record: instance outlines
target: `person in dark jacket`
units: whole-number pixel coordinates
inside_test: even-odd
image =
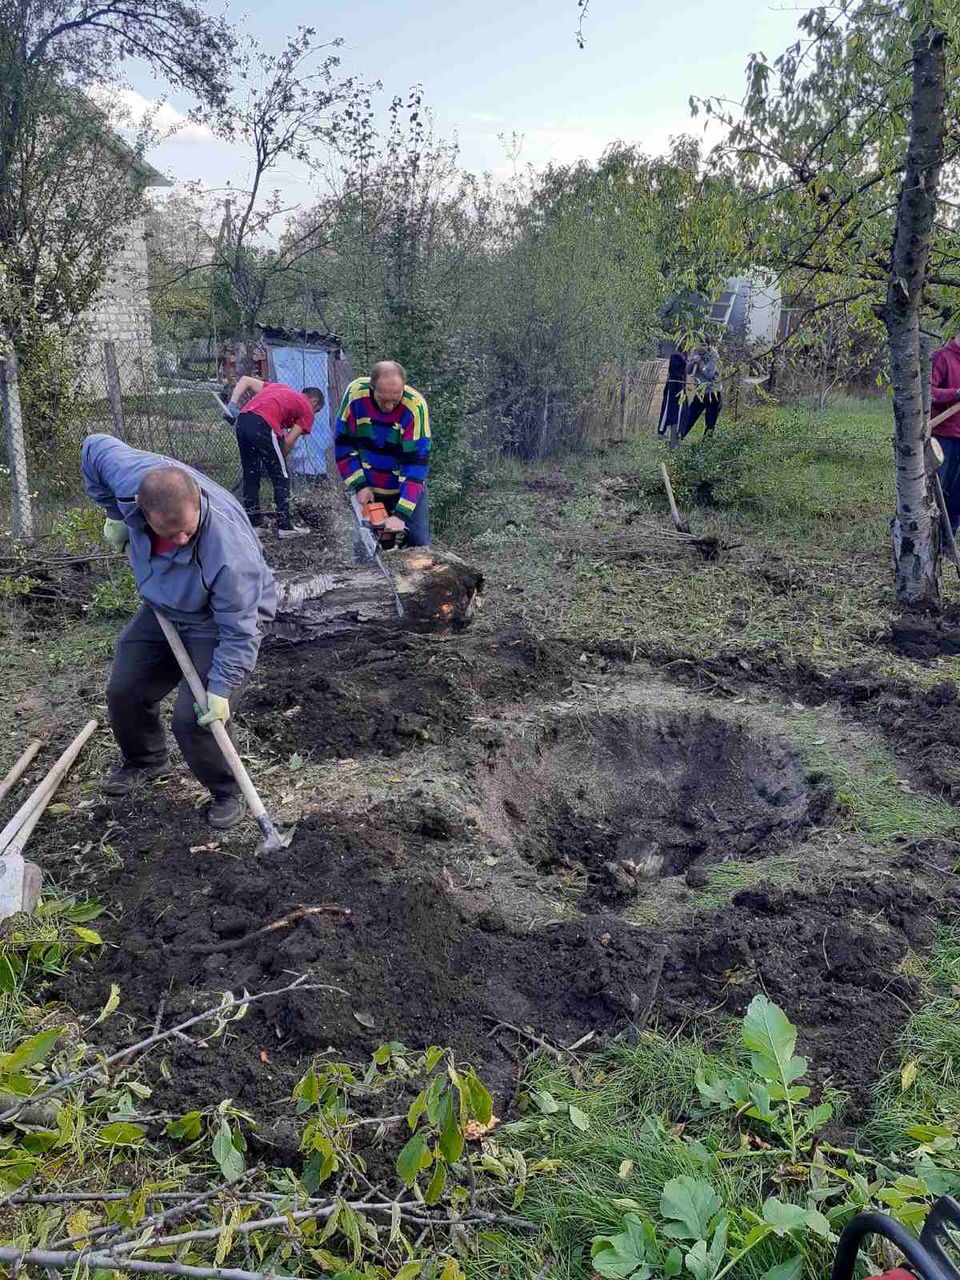
[[[686,386],[687,357],[677,348],[669,357],[668,374],[662,397],[657,433],[660,436],[679,434],[681,426],[684,405],[683,398]]]
[[[939,416],[954,406],[957,411],[933,429],[933,434],[943,451],[944,459],[939,469],[939,475],[952,528],[955,534],[960,524],[960,340],[955,336],[942,348],[933,353],[931,368],[931,403],[933,417]]]
[[[206,476],[161,455],[134,449],[110,435],[88,435],[80,453],[86,493],[105,511],[104,538],[114,551],[128,550],[132,570],[143,604],[119,638],[107,692],[110,723],[122,757],[103,782],[104,793],[121,797],[139,783],[162,775],[167,769],[167,745],[159,714],[160,701],[179,684],[173,715],[173,733],[193,773],[212,793],[206,819],[217,829],[227,829],[244,818],[244,800],[208,726],[215,720],[228,722],[242,688],[256,664],[263,626],[276,615],[276,585],[253,529],[240,503]],[[207,690],[207,712],[200,714],[153,612],[157,610],[175,624]]]

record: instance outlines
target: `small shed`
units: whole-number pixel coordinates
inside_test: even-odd
[[[341,399],[353,375],[350,361],[338,336],[313,330],[258,326],[267,361],[267,377],[301,390],[306,386],[318,387],[324,394],[325,406],[316,417],[311,434],[299,440],[291,456],[291,468],[294,475],[307,479],[327,475],[327,452],[333,444],[333,427]]]

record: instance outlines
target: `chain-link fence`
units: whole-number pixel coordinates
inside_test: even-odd
[[[133,343],[98,342],[79,360],[44,361],[38,368],[17,368],[12,346],[0,339],[0,401],[6,445],[0,472],[0,533],[26,539],[51,533],[71,511],[87,506],[80,471],[80,449],[85,436],[99,431],[114,434],[131,445],[180,460],[238,493],[241,473],[234,427],[223,418],[224,398],[237,375],[228,358],[199,360]],[[537,400],[522,456],[536,458],[551,452],[550,443],[566,448],[611,448],[655,434],[660,414],[668,361],[650,359],[625,370],[603,370],[591,395],[584,400],[556,391]],[[335,412],[351,371],[340,349],[309,347],[307,334],[266,330],[261,373],[296,387],[317,386],[327,399],[310,436],[301,439],[290,458],[293,487],[328,473]],[[836,423],[821,421],[821,415],[804,413],[805,422],[790,434],[803,436],[806,449],[848,449],[862,437],[865,448],[876,449],[877,428],[872,419],[851,414],[841,441]],[[762,391],[739,377],[724,384],[723,423],[762,408]],[[776,458],[783,447],[777,431],[760,431],[756,446]],[[506,450],[502,421],[490,433],[494,452]],[[482,423],[470,423],[471,445],[489,429]],[[556,439],[558,413],[565,429]]]
[[[12,349],[0,355],[0,404],[6,436],[5,465],[0,468],[0,532],[17,537],[41,536],[52,531],[70,510],[85,503],[80,467],[80,449],[86,435],[99,432],[114,434],[132,446],[178,459],[239,494],[240,466],[234,426],[224,419],[224,401],[233,379],[221,380],[210,367],[195,371],[186,363],[160,359],[137,344],[105,341],[94,344],[82,361],[45,368],[39,380],[31,370],[18,369]],[[320,385],[328,401],[310,436],[299,442],[290,461],[292,484],[324,474],[335,406],[328,402],[341,388],[328,387],[327,352],[296,352],[297,369],[286,369],[279,351],[274,376],[293,385]]]

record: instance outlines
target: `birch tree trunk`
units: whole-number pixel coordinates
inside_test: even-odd
[[[897,600],[902,604],[917,606],[935,604],[939,597],[939,522],[923,461],[928,428],[924,408],[920,329],[921,305],[935,216],[944,145],[946,83],[944,33],[927,24],[912,42],[912,96],[910,134],[904,180],[899,199],[884,318],[887,331],[894,409],[894,449],[896,473],[896,510],[893,529]]]

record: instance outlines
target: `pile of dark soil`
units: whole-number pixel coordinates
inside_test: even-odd
[[[816,894],[762,885],[735,895],[728,907],[705,918],[702,927],[669,936],[658,1006],[662,1023],[673,1025],[712,1007],[739,1016],[759,990],[781,1005],[800,1029],[800,1050],[808,1059],[813,1080],[837,1087],[849,1097],[844,1121],[854,1125],[867,1117],[871,1088],[883,1071],[898,1063],[897,1035],[919,995],[918,983],[901,972],[901,962],[910,950],[928,947],[939,919],[960,905],[960,890],[951,874],[958,846],[949,840],[932,849],[918,850],[906,861],[940,862],[943,868],[942,887],[930,888],[893,874],[851,876]]]
[[[944,655],[955,655],[960,653],[960,605],[945,605],[935,613],[908,613],[895,620],[890,629],[888,643],[894,651],[904,656],[916,659],[929,659]]]
[[[311,759],[346,758],[371,750],[393,755],[423,741],[437,741],[469,730],[470,718],[490,703],[514,703],[531,695],[546,696],[567,675],[576,655],[561,642],[547,645],[520,628],[488,637],[471,632],[456,639],[418,636],[394,632],[370,633],[299,646],[266,645],[252,683],[242,702],[242,719],[263,742],[282,754],[297,752]]]
[[[100,1009],[112,982],[120,984],[122,1009],[141,1027],[151,1026],[163,999],[167,1026],[177,1014],[216,1003],[218,991],[279,987],[303,971],[347,993],[303,992],[253,1007],[225,1043],[170,1049],[176,1065],[171,1080],[156,1082],[155,1104],[182,1111],[229,1097],[260,1114],[285,1097],[314,1054],[361,1061],[381,1042],[396,1038],[414,1049],[441,1041],[475,1064],[503,1101],[516,1074],[509,1040],[490,1035],[496,1021],[531,1027],[557,1043],[569,1044],[589,1031],[612,1032],[652,1019],[667,1029],[705,1018],[700,1031],[715,1036],[718,1013],[740,1014],[759,989],[779,1001],[799,1026],[814,1080],[842,1085],[862,1110],[882,1057],[893,1045],[916,991],[899,966],[908,949],[929,943],[936,917],[958,896],[951,883],[943,893],[905,884],[887,872],[848,879],[824,893],[758,887],[682,929],[631,928],[612,915],[596,914],[531,932],[508,926],[500,913],[473,895],[465,905],[442,872],[444,824],[427,810],[396,824],[386,809],[353,821],[303,822],[290,849],[271,859],[228,859],[215,851],[189,851],[210,838],[198,814],[176,829],[160,796],[121,803],[124,867],[110,877],[117,917],[99,922],[108,946],[97,964],[73,969],[59,991],[80,1011]],[[332,902],[351,914],[306,916],[285,929],[245,942],[245,936],[296,908]],[[925,867],[956,857],[954,845],[917,854]]]
[[[650,708],[631,712],[563,716],[541,730],[506,740],[501,750],[488,755],[478,779],[488,811],[538,869],[572,879],[586,890],[582,906],[612,904],[640,893],[650,881],[684,872],[692,863],[756,858],[776,852],[815,824],[822,825],[834,808],[831,786],[806,774],[797,751],[783,741],[756,737],[736,719],[703,713]]]

